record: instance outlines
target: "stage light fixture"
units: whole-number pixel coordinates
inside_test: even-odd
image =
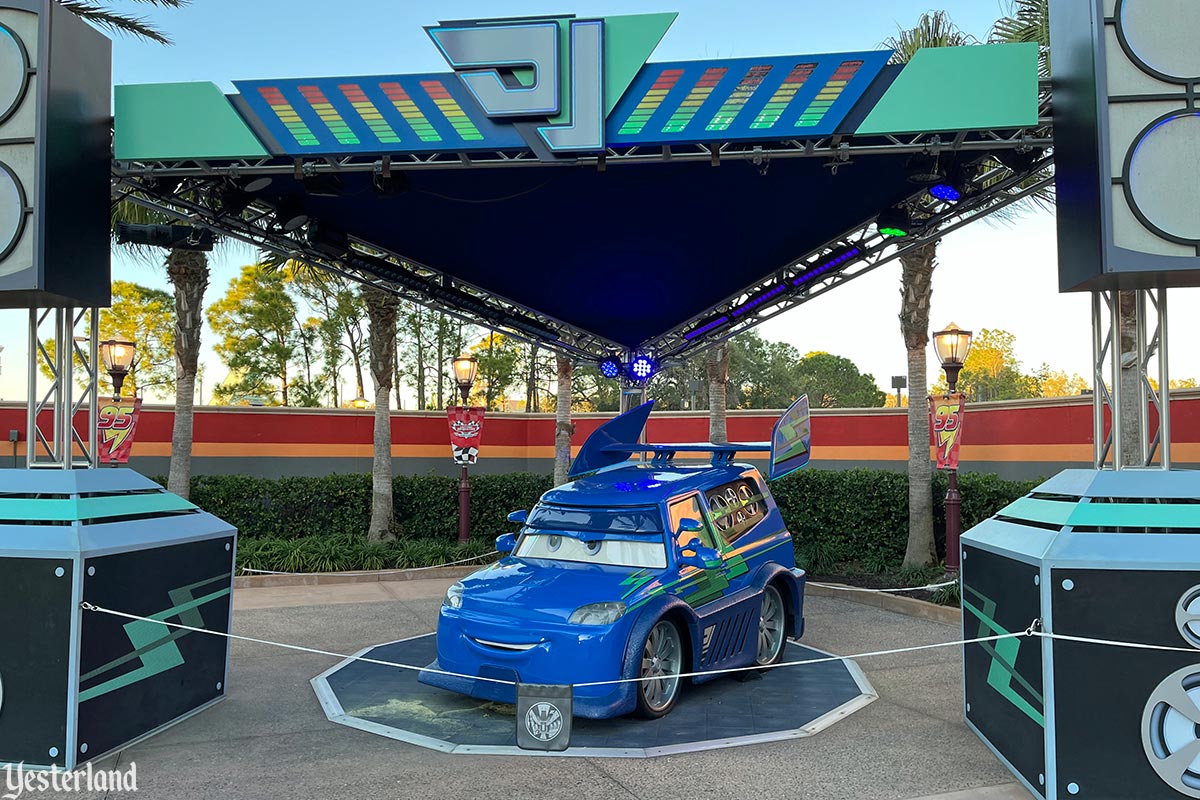
[[[972,187],[973,170],[969,169],[961,164],[956,164],[948,170],[946,178],[933,184],[929,189],[929,193],[935,198],[941,201],[955,203],[971,191]]]
[[[645,354],[639,354],[629,364],[629,376],[636,381],[641,382],[647,381],[654,375],[657,370],[657,365],[651,357]]]
[[[410,188],[408,177],[402,172],[392,172],[389,174],[377,173],[372,176],[372,188],[378,196],[394,196],[406,193]]]
[[[314,175],[305,176],[302,181],[306,194],[314,196],[333,197],[341,197],[343,184],[340,176],[332,173],[319,173]]]
[[[906,167],[906,176],[910,182],[918,184],[930,184],[942,180],[945,176],[944,170],[940,167],[938,156],[925,153],[920,153],[912,156],[909,160]]]
[[[240,217],[253,200],[253,196],[231,184],[226,184],[216,189],[216,202],[218,214],[236,217]]]
[[[875,224],[880,235],[891,238],[901,238],[910,235],[912,226],[910,214],[904,207],[894,207],[883,210],[879,215]]]
[[[993,153],[994,157],[1007,168],[1018,174],[1023,174],[1031,171],[1033,165],[1043,157],[1043,150],[1036,148],[1031,148],[1023,151],[1014,149],[997,151]]]
[[[249,176],[236,181],[237,187],[242,191],[252,194],[256,194],[263,191],[270,186],[273,180],[270,176]]]
[[[729,322],[730,320],[729,315],[721,315],[707,321],[696,328],[684,334],[684,339],[688,341],[692,341],[717,328]]]
[[[276,226],[285,232],[291,233],[299,229],[309,222],[309,217],[301,205],[298,199],[293,196],[286,196],[277,203],[274,221]]]
[[[306,230],[305,237],[309,245],[319,252],[334,259],[341,259],[351,250],[347,233],[312,220]]]
[[[610,379],[615,379],[621,376],[623,369],[621,362],[616,356],[609,356],[599,361],[599,369],[603,377]]]
[[[213,248],[216,240],[216,235],[211,229],[195,227],[190,225],[146,224],[121,223],[117,223],[117,243],[144,245],[171,249],[210,252]]]

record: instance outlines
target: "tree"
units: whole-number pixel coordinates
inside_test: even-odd
[[[710,443],[728,443],[727,426],[727,385],[730,362],[730,346],[728,342],[722,342],[707,350],[706,370],[708,381],[708,395]]]
[[[900,324],[907,353],[908,385],[915,390],[927,386],[926,350],[929,339],[928,321],[933,272],[936,265],[937,239],[911,249],[901,256],[902,275]],[[936,551],[933,533],[931,471],[928,415],[922,404],[909,404],[908,420],[909,536],[904,562],[908,567],[926,567],[936,562]],[[897,36],[885,41],[884,46],[894,50],[892,63],[907,63],[921,47],[963,46],[977,43],[976,39],[956,26],[944,10],[923,14],[914,28],[898,30]]]
[[[207,310],[208,322],[219,339],[213,348],[229,369],[240,378],[234,383],[223,386],[223,394],[262,395],[272,396],[278,393],[283,406],[288,406],[292,362],[299,349],[295,302],[287,291],[287,277],[281,271],[260,269],[257,265],[244,266],[239,275],[232,280],[225,295]]]
[[[801,391],[797,394],[808,394],[810,406],[825,408],[860,408],[883,407],[886,401],[886,394],[878,388],[872,375],[861,373],[853,362],[846,358],[822,352],[814,352],[805,356],[796,367],[796,379]]]
[[[91,0],[57,0],[63,7],[84,19],[110,31],[131,35],[166,45],[172,44],[171,40],[166,34],[143,17],[135,16],[114,11],[107,7],[112,4]],[[170,8],[180,8],[189,4],[190,0],[137,0],[148,5]]]
[[[166,292],[127,281],[118,280],[112,283],[112,305],[101,310],[98,337],[102,341],[110,339],[124,339],[135,343],[134,359],[122,387],[122,397],[144,396],[147,389],[155,389],[168,392],[174,389],[175,377],[172,367],[175,331],[173,321],[171,296]],[[53,362],[57,345],[56,339],[49,339],[44,343],[49,357]],[[41,372],[48,378],[52,377],[49,365],[44,361],[40,361]],[[87,383],[80,369],[78,385],[83,389]],[[90,335],[90,321],[86,332]],[[102,372],[100,379],[108,377]]]
[[[969,353],[959,377],[957,388],[971,402],[1001,401],[1034,397],[1040,395],[1037,375],[1026,375],[1021,372],[1021,365],[1015,354],[1015,336],[1009,332],[998,329],[983,329],[974,339]],[[935,386],[935,392],[945,392],[947,387],[943,380]]]
[[[571,386],[571,405],[574,410],[586,412],[603,412],[616,411],[620,408],[621,386],[619,381],[602,377],[596,364],[581,364],[573,367]],[[562,394],[561,388],[558,394],[561,403]]]
[[[397,320],[400,300],[393,294],[374,286],[364,284],[362,293],[369,319],[369,342],[371,370],[375,388],[372,483],[372,502],[368,536],[371,541],[380,541],[389,534],[393,518],[393,510],[390,395],[394,371]]]
[[[555,457],[554,480],[556,486],[566,483],[571,459],[571,441],[576,428],[571,419],[573,388],[573,362],[570,356],[560,352],[556,354],[557,382],[557,399],[555,413]]]
[[[171,454],[167,490],[185,499],[189,498],[193,433],[193,420],[203,297],[210,276],[206,254],[198,251],[171,250],[166,259],[166,271],[175,293],[176,319],[175,352],[176,364],[175,405],[174,411]],[[172,44],[168,36],[143,18],[114,11],[98,0],[58,0],[63,7],[97,26],[163,44]],[[112,219],[114,236],[117,222],[148,223],[166,223],[174,220],[123,199],[113,205]],[[149,5],[168,8],[179,8],[188,4],[189,0],[141,0]]]
[[[503,410],[507,391],[513,387],[520,374],[521,349],[519,345],[502,334],[492,331],[471,349],[478,361],[478,369],[475,392],[478,398],[488,410],[496,409]]]
[[[321,382],[329,393],[332,407],[340,407],[341,368],[348,360],[353,368],[357,397],[365,397],[364,362],[367,356],[366,337],[362,322],[366,315],[362,297],[355,284],[342,276],[299,262],[291,261],[286,263],[286,273],[291,281],[289,285],[320,317],[319,335],[322,363]]]
[[[1090,383],[1078,374],[1068,374],[1063,371],[1051,370],[1048,364],[1043,364],[1032,376],[1037,389],[1038,396],[1049,398],[1077,396],[1090,389]]]

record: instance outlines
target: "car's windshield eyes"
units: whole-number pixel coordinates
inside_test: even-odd
[[[665,545],[660,541],[614,539],[588,540],[557,534],[531,532],[522,536],[513,555],[520,557],[620,566],[661,568],[666,566]]]

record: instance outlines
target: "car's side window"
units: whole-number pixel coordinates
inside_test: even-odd
[[[677,543],[680,550],[684,549],[693,539],[699,538],[704,545],[711,548],[717,548],[708,524],[706,524],[703,510],[699,501],[699,495],[694,494],[689,497],[671,502],[668,507],[668,511],[671,534],[678,537]],[[694,519],[701,522],[704,530],[697,532],[679,532],[680,521],[687,518]]]
[[[706,491],[705,496],[711,511],[712,520],[719,533],[726,543],[731,543],[751,530],[766,516],[766,506],[763,490],[753,478],[741,478]]]

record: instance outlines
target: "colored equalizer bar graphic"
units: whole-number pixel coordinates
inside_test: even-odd
[[[758,65],[751,68],[744,76],[706,127],[706,131],[722,131],[727,130],[761,85],[763,81],[772,70],[772,65]]]
[[[725,67],[707,68],[680,105],[672,114],[662,129],[662,133],[676,133],[685,130],[699,109],[712,93],[714,89],[729,70]]]
[[[784,111],[811,76],[817,65],[816,63],[803,63],[795,66],[751,124],[751,129],[769,129],[777,123]]]
[[[385,119],[380,111],[357,84],[341,84],[338,88],[381,144],[396,144],[402,141],[400,137]]]
[[[441,81],[433,80],[420,81],[421,86],[432,100],[454,129],[464,141],[479,141],[485,138],[449,92]]]
[[[399,82],[382,82],[380,87],[384,94],[422,142],[441,142],[442,138],[427,117],[416,104]]]
[[[298,87],[301,94],[334,136],[338,143],[344,145],[357,145],[361,142],[358,137],[318,87],[311,85],[302,85]]]
[[[813,127],[819,125],[834,104],[845,90],[847,86],[865,63],[861,60],[849,60],[842,63],[795,123],[795,127]]]
[[[258,91],[260,95],[268,105],[279,121],[286,129],[300,146],[318,146],[320,141],[303,121],[296,110],[276,87],[260,87]]]
[[[651,87],[641,99],[633,111],[621,126],[619,133],[623,135],[639,134],[654,114],[661,106],[668,93],[674,88],[685,70],[679,69],[667,69],[662,71]]]

